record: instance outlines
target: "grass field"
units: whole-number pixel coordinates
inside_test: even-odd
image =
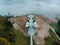
[[[60,41],[59,41],[54,33],[50,30],[49,30],[51,37],[45,38],[46,45],[60,45]],[[57,25],[54,23],[50,24],[50,26],[54,28],[56,32]]]
[[[25,37],[20,31],[15,31],[16,33],[16,38],[15,42],[16,40],[15,45],[29,45],[29,38]]]

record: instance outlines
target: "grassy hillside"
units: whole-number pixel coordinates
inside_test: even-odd
[[[46,45],[60,45],[60,41],[59,41],[54,33],[50,30],[49,33],[50,31],[51,37],[45,38]],[[50,26],[54,28],[57,33],[59,33],[60,33],[60,31],[59,31],[56,23],[51,23]],[[59,37],[60,34],[58,35]],[[57,32],[57,31],[58,31],[59,32]]]
[[[10,45],[6,43],[10,43],[12,45],[12,44],[15,40],[15,33],[12,31],[15,30],[12,25],[10,21],[7,20],[9,19],[3,16],[0,16],[0,44],[3,45]],[[3,42],[6,41],[8,42]],[[2,42],[2,43],[1,44],[1,42]]]
[[[15,45],[29,45],[29,38],[25,37],[20,31],[15,30],[14,32],[16,33]]]

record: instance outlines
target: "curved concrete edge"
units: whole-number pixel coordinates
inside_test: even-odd
[[[50,27],[50,28],[56,36],[60,42],[60,38],[55,31],[54,28]]]

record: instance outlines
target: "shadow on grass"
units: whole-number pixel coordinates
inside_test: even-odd
[[[52,31],[53,30],[49,30],[49,31],[51,35],[51,37],[45,38],[46,45],[60,45],[60,41],[58,40],[56,36]]]
[[[30,38],[29,37],[25,37],[22,32],[18,31],[20,30],[15,30],[16,35],[15,44],[13,45],[30,45]],[[35,44],[34,43],[34,45],[35,45]]]

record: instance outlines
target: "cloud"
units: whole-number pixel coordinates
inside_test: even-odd
[[[30,13],[34,13],[43,14],[44,16],[51,17],[55,17],[56,14],[60,14],[60,0],[4,0],[0,1],[0,14],[2,14],[3,15],[8,13],[9,12],[13,15],[21,15]]]

